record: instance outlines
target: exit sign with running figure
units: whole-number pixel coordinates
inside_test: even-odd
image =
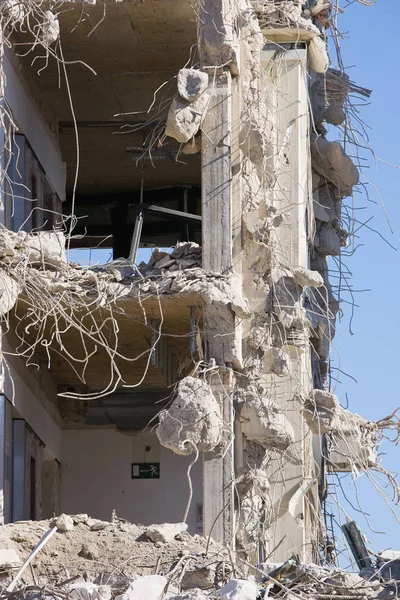
[[[160,463],[132,463],[132,473],[131,475],[132,479],[160,479]]]

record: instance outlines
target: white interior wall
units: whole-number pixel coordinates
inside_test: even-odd
[[[61,489],[61,511],[69,514],[80,513],[87,513],[94,517],[110,521],[112,510],[116,510],[117,515],[132,522],[145,524],[182,521],[189,495],[189,487],[186,475],[187,467],[194,457],[179,456],[161,446],[155,435],[142,435],[133,436],[125,435],[113,430],[68,430],[62,432]],[[198,532],[196,526],[196,504],[202,503],[202,466],[200,458],[190,471],[193,485],[193,498],[187,523],[192,534]],[[131,466],[132,462],[160,462],[160,479],[131,479]]]

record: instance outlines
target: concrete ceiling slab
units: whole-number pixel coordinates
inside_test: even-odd
[[[67,64],[66,69],[73,107],[69,101],[63,67],[51,56],[45,69],[41,70],[47,60],[41,48],[37,48],[20,59],[24,76],[32,84],[31,89],[38,105],[43,107],[43,114],[53,114],[56,121],[72,121],[72,110],[78,121],[110,121],[119,113],[132,113],[127,119],[147,120],[155,115],[164,119],[176,87],[175,76],[179,70],[195,57],[197,33],[195,12],[189,0],[147,0],[140,2],[127,1],[92,4],[62,3],[59,9],[62,51]],[[78,185],[80,193],[95,193],[99,191],[128,191],[140,187],[141,168],[136,168],[131,156],[126,154],[126,146],[143,142],[142,134],[139,138],[113,136],[110,129],[86,132],[79,130],[81,165]],[[145,175],[154,188],[179,183],[198,183],[200,179],[200,165],[198,157],[183,164],[158,164],[153,167],[145,165]],[[63,158],[67,164],[67,187],[70,192],[75,175],[76,157],[76,140],[72,130],[61,130],[59,137]],[[25,43],[28,36],[17,33],[15,41]],[[154,100],[154,93],[162,86],[156,98],[152,113],[146,112]],[[94,73],[82,63],[90,66]],[[27,50],[25,45],[21,54]]]

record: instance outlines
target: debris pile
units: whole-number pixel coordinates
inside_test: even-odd
[[[150,276],[167,271],[172,272],[180,271],[184,269],[201,268],[201,262],[202,254],[201,247],[197,244],[193,242],[178,242],[171,253],[163,252],[157,248],[153,253],[148,263],[141,263],[138,267],[142,275]]]
[[[77,600],[78,587],[86,581],[97,586],[107,586],[110,597],[126,593],[126,597],[135,598],[129,591],[134,582],[142,582],[144,577],[168,578],[172,583],[176,581],[176,588],[195,587],[204,588],[223,587],[230,577],[232,570],[228,553],[222,546],[197,535],[192,536],[187,533],[187,526],[183,523],[174,523],[146,526],[132,524],[117,517],[111,523],[91,518],[86,514],[73,515],[61,515],[53,520],[17,522],[0,527],[0,575],[3,586],[8,586],[36,545],[51,527],[56,527],[57,531],[38,553],[32,564],[32,570],[26,568],[18,584],[18,588],[22,589],[35,583],[41,587],[54,585],[66,591],[71,589],[70,582],[75,584],[73,598]],[[80,600],[94,598],[88,589],[89,597],[84,593]],[[238,567],[237,572],[242,574],[246,573]]]
[[[4,591],[2,597],[16,599],[39,596],[43,598],[68,598],[72,600],[157,600],[161,598],[173,600],[258,600],[262,598],[296,598],[300,600],[329,598],[333,596],[371,599],[398,597],[394,590],[398,573],[398,553],[386,552],[378,555],[376,567],[363,568],[359,574],[312,564],[301,564],[296,554],[283,564],[262,563],[251,569],[236,555],[210,540],[188,534],[184,523],[170,523],[146,527],[129,523],[115,517],[112,523],[102,522],[102,528],[93,528],[95,520],[85,515],[61,515],[53,521],[21,522],[3,526],[0,530],[0,575]],[[27,559],[36,545],[47,534],[48,539],[27,569]],[[57,527],[52,536],[48,536],[50,526]],[[73,529],[63,527],[67,521]]]

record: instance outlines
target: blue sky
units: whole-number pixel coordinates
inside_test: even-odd
[[[357,383],[342,373],[338,374],[337,394],[345,406],[347,395],[350,410],[370,419],[379,419],[389,414],[400,405],[399,383],[400,363],[400,324],[398,320],[400,284],[400,170],[374,160],[373,156],[363,153],[368,158],[365,176],[379,189],[394,232],[390,231],[377,195],[370,185],[370,202],[364,193],[354,195],[354,207],[367,207],[357,212],[357,218],[364,222],[373,216],[368,225],[376,230],[399,250],[394,252],[377,234],[365,228],[360,229],[355,245],[362,244],[352,256],[343,260],[353,275],[351,280],[354,290],[372,290],[354,294],[357,305],[352,324],[353,336],[349,332],[349,318],[351,305],[342,304],[345,315],[338,327],[333,355],[334,367],[339,367],[356,379]],[[400,165],[400,121],[397,95],[400,91],[399,74],[400,53],[398,39],[398,24],[400,17],[400,0],[378,0],[373,7],[365,7],[354,1],[339,20],[340,30],[346,37],[341,41],[343,61],[352,80],[359,85],[373,90],[370,105],[361,109],[361,118],[372,128],[369,132],[370,143],[378,158]],[[368,513],[372,528],[385,534],[372,533],[363,516],[344,504],[350,516],[356,519],[375,551],[385,548],[400,549],[400,526],[385,503],[363,474],[357,481],[364,510]],[[382,460],[382,465],[394,472],[400,471],[400,448],[384,442],[380,451],[387,453]],[[354,486],[349,477],[342,484],[350,499],[355,500]]]

